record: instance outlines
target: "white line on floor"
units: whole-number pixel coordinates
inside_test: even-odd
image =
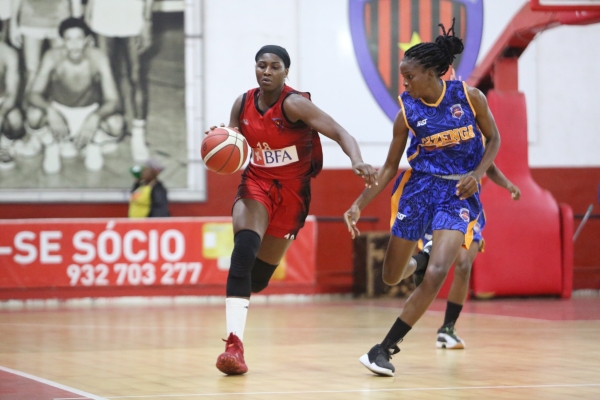
[[[16,375],[32,380],[69,392],[82,396],[84,399],[101,400],[107,400],[106,398],[98,396],[76,389],[42,378],[29,374],[19,371],[14,370],[6,367],[0,366],[0,370]],[[82,399],[81,397],[76,399]]]

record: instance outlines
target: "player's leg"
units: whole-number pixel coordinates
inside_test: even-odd
[[[432,245],[432,241],[430,240],[425,243],[425,244],[421,250],[417,254],[413,255],[406,272],[404,278],[410,276],[412,273],[415,287],[418,287],[423,281],[429,260],[429,257]]]
[[[251,198],[241,198],[234,204],[233,211],[234,248],[232,254],[226,289],[226,306],[227,338],[225,352],[218,357],[216,365],[221,372],[230,375],[244,374],[248,369],[244,360],[242,344],[251,292],[251,271],[254,264],[265,232],[269,222],[269,214],[265,206],[260,202]],[[248,182],[243,182],[241,188],[248,188]]]
[[[123,135],[125,122],[123,115],[116,113],[109,116],[102,121],[100,127],[94,137],[94,142],[100,145],[103,154],[107,154],[114,153],[118,147],[118,142]]]
[[[120,57],[118,57],[117,47],[118,45],[118,39],[113,37],[108,37],[103,35],[97,34],[97,44],[98,48],[104,52],[107,56],[111,64],[111,68],[114,77],[117,82],[120,77]]]
[[[13,155],[15,151],[14,146],[15,141],[22,139],[25,134],[22,115],[20,109],[15,107],[6,114],[4,119],[0,128],[0,169],[5,170],[12,170],[16,165]]]
[[[146,124],[148,105],[148,90],[147,79],[144,67],[144,63],[141,62],[141,55],[138,47],[137,38],[133,37],[124,38],[126,45],[126,49],[127,71],[131,90],[133,110],[133,117],[131,135],[132,135],[131,144],[132,157],[137,161],[143,161],[149,157],[149,152],[146,141]]]
[[[361,362],[373,372],[382,375],[393,376],[395,369],[389,361],[391,355],[399,352],[398,344],[419,320],[436,297],[459,250],[465,236],[461,231],[444,230],[434,232],[433,244],[426,274],[423,282],[409,297],[400,316],[395,322],[381,343],[375,346],[366,354],[361,357]],[[411,246],[404,244],[404,251],[399,254],[400,250],[393,253],[406,264],[411,256],[415,245],[414,241]],[[401,243],[396,239],[393,243]]]
[[[27,77],[27,82],[25,92],[28,92],[37,72],[38,69],[41,62],[43,43],[45,39],[23,34],[23,57],[25,65]]]
[[[384,260],[383,271],[383,281],[389,285],[396,285],[406,274],[406,270],[410,267],[411,261],[417,242],[422,236],[431,220],[429,201],[431,195],[429,191],[430,186],[428,176],[407,170],[397,178],[392,193],[392,221],[391,236]],[[411,328],[412,324],[398,318],[382,342],[372,347],[369,352],[360,357],[359,361],[367,368],[376,374],[388,376],[394,376],[395,367],[390,363],[391,356],[399,351],[397,344]],[[419,203],[420,207],[413,206]]]
[[[30,141],[35,140],[40,142],[44,149],[44,154],[42,168],[48,174],[58,173],[61,168],[60,149],[58,141],[54,137],[47,123],[47,120],[45,112],[37,107],[29,106],[26,112],[26,117],[27,123],[26,130],[31,134]]]
[[[276,237],[268,234],[265,234],[251,273],[251,289],[252,293],[258,293],[266,288],[273,274],[293,241],[294,240]]]
[[[270,184],[268,192],[275,206],[257,258],[252,270],[251,280],[253,293],[258,293],[266,288],[273,274],[283,258],[286,252],[304,225],[309,210],[311,194],[310,180],[296,181],[286,181],[282,182],[275,180]]]
[[[464,349],[465,345],[464,341],[456,335],[455,324],[462,309],[468,293],[470,275],[473,263],[479,250],[479,242],[473,241],[468,250],[462,247],[454,264],[454,277],[447,301],[444,322],[442,326],[437,333],[436,345],[438,348],[455,349]]]

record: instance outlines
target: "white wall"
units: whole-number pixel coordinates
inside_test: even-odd
[[[312,92],[314,103],[331,115],[359,141],[365,161],[380,166],[384,162],[391,137],[392,124],[371,95],[358,66],[350,35],[347,0],[204,0],[205,124],[228,123],[231,106],[235,98],[248,89],[257,86],[254,75],[254,54],[263,44],[278,44],[287,48],[292,60],[288,84],[296,89]],[[600,80],[592,69],[600,63],[600,52],[596,50],[600,35],[600,25],[582,27],[561,27],[542,33],[524,53],[519,64],[520,88],[526,94],[529,120],[530,166],[600,166],[600,157],[596,153],[600,146],[600,135],[595,131],[600,124],[600,103],[595,94],[600,92]],[[511,18],[524,4],[525,0],[484,0],[484,29],[479,61],[483,58]],[[324,143],[325,168],[349,168],[349,161],[336,144],[326,139]]]

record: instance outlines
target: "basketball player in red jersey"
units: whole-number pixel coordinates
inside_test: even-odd
[[[262,291],[267,285],[278,264],[304,224],[309,208],[311,194],[310,180],[320,172],[322,165],[322,151],[317,131],[337,142],[351,160],[353,171],[364,178],[366,186],[377,185],[376,172],[373,167],[363,162],[356,140],[332,118],[313,104],[308,94],[298,92],[284,84],[290,65],[290,58],[286,50],[279,46],[269,45],[261,48],[255,56],[258,88],[252,89],[237,98],[231,110],[229,126],[238,129],[245,137],[252,150],[252,160],[244,172],[232,210],[234,235],[234,248],[227,282],[226,301],[227,340],[225,352],[218,357],[216,365],[219,370],[228,375],[242,374],[248,371],[244,360],[242,343],[250,295]]]

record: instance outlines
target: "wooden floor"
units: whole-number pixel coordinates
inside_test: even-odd
[[[401,344],[402,352],[393,358],[397,376],[392,378],[374,376],[358,362],[358,358],[383,337],[397,316],[403,300],[366,300],[310,298],[303,301],[288,301],[284,298],[266,300],[263,296],[251,304],[245,340],[247,362],[250,370],[246,376],[225,377],[213,365],[224,347],[221,338],[225,336],[223,299],[158,299],[150,302],[130,300],[91,305],[86,301],[65,306],[54,303],[0,304],[0,400],[41,399],[236,399],[425,399],[450,398],[473,399],[600,399],[600,298],[581,298],[565,301],[555,299],[472,301],[466,306],[457,326],[459,335],[466,341],[466,350],[439,350],[435,348],[436,331],[443,319],[444,301],[437,301]]]

